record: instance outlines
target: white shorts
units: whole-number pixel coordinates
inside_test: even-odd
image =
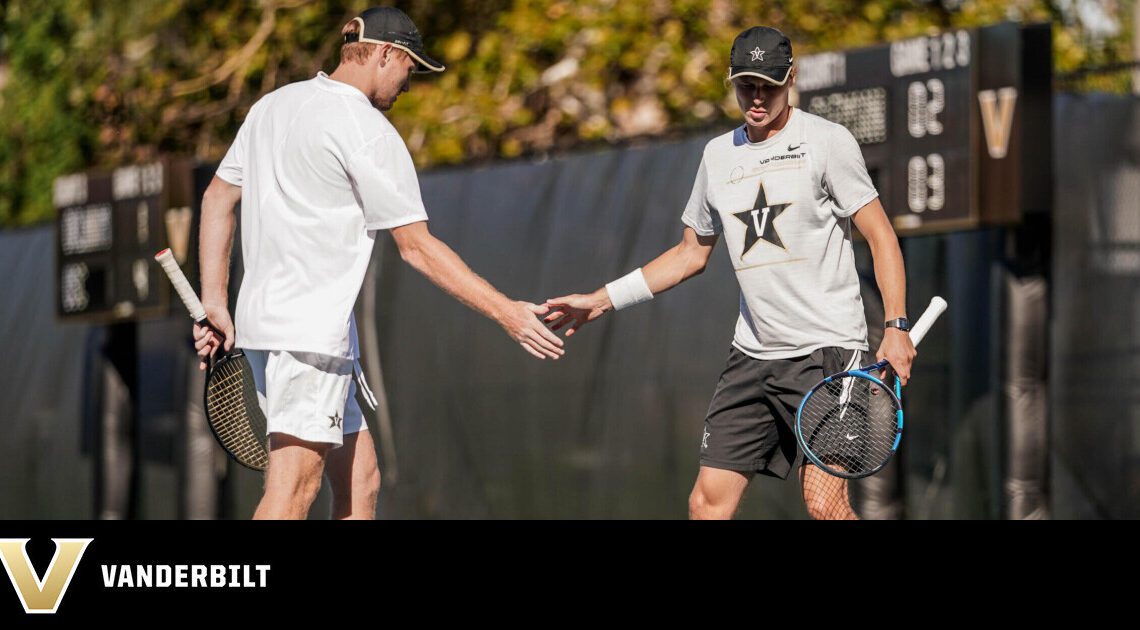
[[[355,399],[354,360],[313,353],[280,351],[244,350],[253,372],[260,405],[267,419],[267,433],[284,433],[309,442],[330,443],[338,447],[343,444],[343,437],[367,429],[360,406]]]

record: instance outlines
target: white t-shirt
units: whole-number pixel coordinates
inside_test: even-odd
[[[851,240],[850,216],[878,196],[867,172],[858,144],[846,128],[798,109],[793,109],[787,125],[776,135],[760,143],[749,142],[744,126],[708,142],[682,221],[701,235],[723,234],[741,289],[740,312],[733,343],[739,350],[757,359],[775,359],[802,356],[826,345],[867,351],[867,331]]]
[[[372,251],[375,231],[428,220],[412,159],[398,132],[360,90],[320,73],[311,80],[290,84],[263,97],[253,106],[217,172],[218,177],[242,188],[241,228],[244,275],[238,297],[235,318],[237,346],[252,349],[309,352],[354,359],[358,354],[353,309]]]

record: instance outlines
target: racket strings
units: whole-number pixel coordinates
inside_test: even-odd
[[[229,453],[242,464],[262,471],[268,463],[265,441],[266,421],[260,410],[245,358],[233,357],[215,365],[210,374],[207,390],[207,417],[219,440]]]
[[[815,390],[803,404],[800,420],[802,435],[810,451],[828,468],[844,476],[858,476],[873,471],[891,456],[898,431],[897,400],[881,386],[865,378],[849,376],[832,380]]]
[[[858,520],[859,518],[852,506],[849,491],[849,481],[824,472],[814,465],[808,464],[800,467],[800,476],[802,495],[808,512],[813,520]]]

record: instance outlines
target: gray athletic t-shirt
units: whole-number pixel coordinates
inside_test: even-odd
[[[756,359],[776,359],[802,356],[826,345],[867,351],[867,332],[851,241],[851,215],[878,196],[869,176],[857,142],[846,128],[798,109],[793,109],[787,125],[776,135],[760,143],[750,142],[743,126],[708,142],[682,221],[701,235],[723,234],[741,288],[740,309],[733,345]]]

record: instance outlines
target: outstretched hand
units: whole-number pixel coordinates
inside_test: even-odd
[[[554,332],[566,328],[566,337],[571,336],[584,325],[597,319],[606,312],[613,309],[607,291],[603,288],[591,294],[576,294],[555,298],[548,299],[543,306],[549,308],[551,312],[543,319]]]
[[[549,307],[522,301],[515,301],[499,318],[499,322],[510,337],[520,344],[525,351],[539,359],[551,358],[556,360],[564,354],[563,341],[543,326],[538,317],[549,312]]]

